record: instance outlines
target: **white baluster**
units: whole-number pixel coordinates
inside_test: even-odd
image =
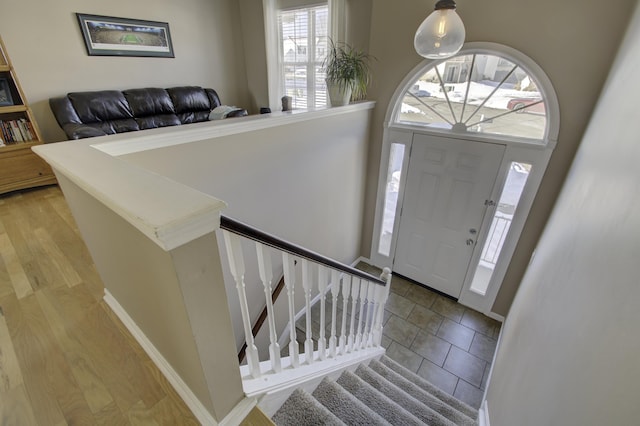
[[[374,344],[376,347],[380,346],[382,337],[382,324],[384,316],[385,306],[390,289],[392,276],[391,271],[388,267],[385,267],[380,277],[382,280],[386,281],[386,286],[377,286],[376,296],[378,307],[375,318],[374,333]]]
[[[311,270],[310,272],[311,265],[306,259],[302,259],[302,284],[305,294],[306,337],[305,346],[306,364],[313,364],[313,348],[312,329],[311,306],[311,293],[313,288]]]
[[[270,359],[273,371],[277,373],[281,371],[280,347],[277,341],[277,336],[272,298],[272,294],[273,274],[270,254],[262,244],[256,242],[256,248],[258,263],[260,277],[262,281],[264,289],[267,313],[267,320],[269,328],[269,332],[270,344],[269,349]]]
[[[283,252],[283,263],[285,283],[287,290],[289,316],[290,330],[289,355],[291,361],[291,365],[296,369],[299,365],[299,352],[298,343],[296,337],[295,312],[294,292],[295,284],[295,266],[293,257],[287,253]]]
[[[245,289],[245,284],[244,280],[245,268],[240,238],[236,235],[224,230],[223,234],[228,255],[231,273],[234,278],[239,299],[240,306],[247,348],[245,353],[250,374],[253,378],[257,378],[261,376],[258,351],[253,338],[252,329]]]
[[[368,282],[367,305],[367,313],[365,323],[365,334],[363,338],[363,348],[372,346],[373,336],[373,329],[375,310],[376,308],[374,299],[377,285],[372,282]]]
[[[337,270],[331,270],[331,283],[332,305],[332,318],[331,335],[329,341],[329,356],[334,359],[337,355],[337,339],[336,335],[337,321],[337,304],[340,287],[339,275]],[[343,323],[344,326],[344,320]]]
[[[357,332],[356,336],[355,345],[356,350],[362,348],[363,338],[363,319],[365,316],[365,306],[368,289],[369,282],[363,279],[360,279],[360,287],[359,298],[360,306],[359,310]]]
[[[339,341],[340,350],[340,354],[345,354],[348,348],[348,344],[346,328],[347,321],[348,303],[349,297],[351,290],[351,275],[343,275],[342,280],[343,311],[342,316],[341,333]]]
[[[347,348],[348,352],[352,352],[354,350],[355,332],[355,320],[357,309],[357,304],[360,288],[360,278],[352,277],[351,295],[352,301],[352,309],[350,323],[349,334],[347,342]]]
[[[325,305],[326,301],[325,300],[328,277],[328,270],[323,265],[318,265],[318,285],[320,296],[320,327],[318,345],[318,350],[319,360],[326,360],[326,343],[325,332],[326,324]]]
[[[373,319],[372,332],[373,346],[375,347],[379,346],[381,342],[382,332],[382,324],[384,313],[384,303],[381,302],[383,298],[384,294],[386,290],[382,285],[376,285],[374,294],[375,306],[375,311]]]

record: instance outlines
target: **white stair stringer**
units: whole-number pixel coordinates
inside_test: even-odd
[[[385,349],[381,347],[363,349],[321,361],[317,360],[317,351],[313,352],[316,359],[313,364],[306,364],[304,353],[299,356],[300,366],[292,369],[289,357],[282,357],[282,371],[276,375],[269,375],[270,362],[266,361],[259,363],[264,374],[258,379],[252,379],[246,366],[240,366],[243,382],[243,388],[247,397],[259,397],[258,405],[267,416],[272,416],[297,387],[309,392],[313,391],[325,377],[337,379],[343,371],[355,371],[359,364],[367,363],[373,359],[378,359],[385,354]]]

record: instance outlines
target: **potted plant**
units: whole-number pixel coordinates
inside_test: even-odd
[[[371,56],[344,43],[334,43],[331,39],[327,56],[323,64],[326,74],[326,78],[327,88],[331,106],[340,106],[348,104],[351,99],[357,100],[365,98],[368,85],[371,79],[370,68],[370,63]]]

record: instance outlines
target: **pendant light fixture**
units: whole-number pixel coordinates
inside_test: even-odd
[[[464,43],[465,37],[465,30],[463,22],[455,10],[457,5],[454,0],[438,0],[435,6],[435,9],[422,23],[415,34],[414,43],[415,50],[419,55],[429,59],[442,59],[455,55],[461,48]]]

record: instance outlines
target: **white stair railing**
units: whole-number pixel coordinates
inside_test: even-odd
[[[387,299],[391,277],[390,271],[386,269],[379,278],[294,245],[229,218],[222,217],[221,221],[228,258],[238,294],[245,336],[248,376],[254,379],[263,378],[284,373],[290,370],[338,359],[358,352],[370,349],[380,348],[385,304]],[[254,340],[245,286],[245,258],[242,248],[244,239],[254,240],[257,257],[257,268],[264,292],[269,330],[268,362],[259,362],[260,356]],[[269,248],[281,251],[286,299],[289,332],[288,357],[281,357],[275,318],[275,307],[272,300],[273,273]],[[296,335],[296,315],[299,311],[305,314],[305,336],[303,342],[299,342]],[[319,330],[316,338],[313,333],[312,306],[314,299],[319,307]],[[304,292],[304,309],[296,309],[296,290]],[[302,346],[304,354],[298,353]]]

